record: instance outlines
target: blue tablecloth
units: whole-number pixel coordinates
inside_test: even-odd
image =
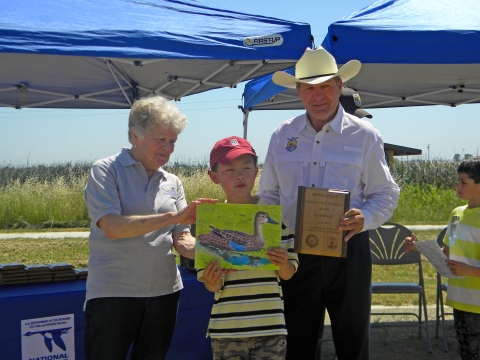
[[[74,314],[75,326],[75,360],[84,360],[83,338],[85,327],[83,308],[85,297],[86,280],[72,280],[66,281],[36,283],[0,286],[0,359],[22,359],[21,330],[21,320],[39,318],[69,314]],[[213,300],[213,294],[207,291],[202,283],[196,281],[196,275],[181,269],[184,288],[181,292],[177,323],[168,358],[170,360],[182,360],[203,359],[208,360],[212,358],[210,339],[206,337],[207,326]]]

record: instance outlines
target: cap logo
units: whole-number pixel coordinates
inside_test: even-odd
[[[240,144],[238,142],[237,139],[230,139],[230,143],[232,146],[236,146]]]
[[[286,150],[289,152],[293,152],[297,147],[297,141],[298,137],[293,137],[289,139],[287,139],[287,143]]]
[[[359,95],[357,94],[353,94],[353,97],[355,105],[359,107],[361,106],[361,99]]]

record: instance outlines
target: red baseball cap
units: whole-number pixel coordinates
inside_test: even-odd
[[[247,140],[240,137],[235,136],[231,136],[220,140],[216,142],[210,154],[210,168],[212,169],[215,164],[218,163],[224,165],[228,164],[234,160],[239,156],[245,154],[250,154],[257,157],[255,151]]]

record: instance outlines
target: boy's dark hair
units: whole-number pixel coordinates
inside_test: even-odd
[[[461,162],[459,166],[458,165],[457,173],[463,173],[473,180],[475,184],[476,184],[480,183],[480,156],[477,156]]]
[[[259,158],[253,155],[251,155],[253,159],[254,163],[254,166],[257,167],[258,159]],[[212,170],[210,171],[217,172],[218,165],[218,161],[217,163],[215,163],[211,169]]]

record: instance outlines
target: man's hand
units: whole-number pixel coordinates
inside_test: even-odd
[[[346,212],[341,218],[339,225],[337,229],[341,231],[349,231],[345,237],[344,241],[348,241],[352,237],[363,229],[364,225],[364,216],[361,210],[353,208]]]

